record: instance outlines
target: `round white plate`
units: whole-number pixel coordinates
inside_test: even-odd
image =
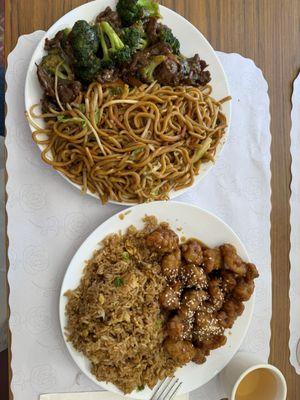
[[[177,233],[176,228],[182,228],[181,236],[198,238],[211,247],[220,245],[227,242],[232,244],[236,247],[239,254],[244,260],[249,260],[245,247],[232,229],[221,220],[209,212],[187,204],[178,202],[154,202],[133,206],[122,221],[119,216],[123,211],[113,216],[101,225],[88,237],[75,254],[66,272],[63,282],[60,295],[59,313],[62,332],[68,349],[73,359],[80,369],[92,380],[107,390],[120,394],[122,393],[113,385],[98,381],[90,372],[89,362],[87,358],[75,350],[71,344],[66,341],[64,330],[66,325],[65,308],[67,300],[64,294],[69,289],[73,290],[78,286],[86,260],[90,259],[94,251],[99,248],[99,242],[107,235],[121,230],[123,233],[131,224],[141,229],[143,225],[142,219],[146,215],[155,215],[160,222],[167,221]],[[176,375],[183,383],[178,394],[187,393],[205,384],[224,368],[238,350],[246,334],[251,320],[254,304],[254,295],[245,305],[245,312],[239,317],[231,330],[231,334],[227,334],[227,342],[225,346],[213,351],[204,364],[200,365],[190,363],[177,371]],[[148,388],[142,391],[132,392],[129,397],[137,399],[149,399],[152,393]]]
[[[210,44],[200,32],[189,22],[181,16],[173,11],[161,5],[160,10],[163,17],[163,22],[171,28],[180,41],[182,53],[187,56],[192,56],[197,53],[208,63],[212,78],[211,84],[213,88],[212,94],[216,99],[220,99],[230,95],[226,76],[222,66],[216,54]],[[46,33],[39,43],[31,59],[28,70],[25,85],[25,106],[28,111],[33,104],[38,104],[42,96],[42,91],[37,78],[36,69],[36,65],[45,54],[44,47],[45,38],[51,38],[60,30],[66,27],[72,27],[75,22],[80,19],[84,19],[88,21],[93,21],[98,14],[105,9],[105,7],[110,6],[115,10],[116,0],[95,0],[72,10],[57,21]],[[223,106],[223,111],[226,116],[228,123],[228,127],[224,136],[217,149],[216,158],[217,158],[226,140],[229,130],[231,114],[231,102],[226,102]],[[201,180],[215,163],[209,162],[203,165],[199,174],[195,180],[195,184]],[[170,198],[174,198],[185,192],[188,188],[177,191],[170,192]],[[82,189],[79,185],[75,184],[63,175],[62,176],[78,189]],[[123,203],[111,201],[111,203],[130,205],[130,203]],[[97,195],[88,191],[89,194],[98,198]],[[44,149],[44,145],[39,145],[40,149]],[[34,131],[32,125],[30,130]]]

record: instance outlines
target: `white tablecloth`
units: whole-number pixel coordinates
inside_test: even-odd
[[[298,346],[298,361],[296,356],[297,344],[300,343],[300,314],[299,308],[300,300],[300,151],[299,153],[300,145],[300,74],[294,82],[294,87],[292,99],[292,111],[291,116],[292,120],[291,139],[292,172],[291,195],[290,203],[291,209],[290,219],[291,229],[291,238],[290,261],[291,265],[290,276],[290,339],[289,343],[290,351],[290,360],[297,373],[300,374],[300,344]]]
[[[20,37],[16,48],[9,56],[6,76],[8,88],[6,97],[8,108],[6,123],[7,127],[8,169],[8,200],[7,204],[10,266],[8,276],[10,288],[10,306],[11,310],[10,327],[12,334],[12,389],[15,400],[35,400],[40,393],[70,392],[97,390],[100,389],[81,373],[68,355],[59,328],[58,311],[59,288],[71,257],[88,234],[121,208],[115,205],[102,205],[91,197],[84,197],[53,170],[41,162],[39,151],[31,139],[31,134],[24,116],[24,83],[27,66],[33,50],[44,32],[39,31],[29,35]],[[269,102],[267,84],[261,72],[252,61],[237,54],[218,53],[228,77],[233,99],[232,125],[228,142],[214,168],[200,184],[178,199],[202,207],[216,214],[231,226],[244,242],[251,258],[259,266],[260,276],[257,285],[254,316],[247,336],[242,347],[258,354],[262,359],[267,360],[269,353],[271,306],[270,210],[270,161]],[[223,395],[217,378],[191,395],[191,399],[219,400]]]

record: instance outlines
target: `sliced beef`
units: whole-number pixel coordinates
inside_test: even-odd
[[[72,47],[66,35],[64,30],[58,31],[54,38],[50,39],[46,38],[44,47],[46,51],[51,52],[57,52],[60,56],[64,58],[69,65],[71,69],[73,69],[73,65],[76,61],[73,53]]]
[[[82,84],[78,81],[58,79],[58,93],[60,100],[63,104],[73,102],[79,94],[82,88]],[[37,66],[37,73],[39,81],[44,90],[45,96],[55,99],[55,79],[53,75],[44,70],[41,66]]]
[[[150,62],[150,58],[153,56],[162,55],[170,55],[171,53],[169,46],[164,43],[157,43],[142,51],[139,51],[135,53],[133,57],[130,65],[128,71],[128,73],[135,74],[139,69],[144,67]]]
[[[63,40],[64,36],[64,31],[62,30],[60,31],[58,31],[54,37],[55,38],[50,39],[46,38],[45,41],[45,47],[44,45],[45,50],[49,51],[55,49],[60,49],[61,47],[61,41]]]
[[[182,62],[181,71],[181,76],[180,83],[195,86],[199,86],[197,85],[203,86],[207,84],[211,79],[210,72],[205,70],[208,67],[205,61],[200,59],[199,55],[197,53],[194,57],[187,59]]]
[[[82,88],[82,84],[78,81],[64,80],[59,80],[58,85],[58,93],[60,100],[63,104],[70,103],[76,99],[76,98],[79,94]]]
[[[155,70],[155,78],[160,84],[172,86],[179,85],[181,76],[180,75],[181,69],[180,65],[177,60],[176,60],[172,57],[168,57],[167,60],[160,64]]]
[[[120,29],[122,24],[121,25],[121,21],[117,12],[113,11],[110,7],[106,7],[106,9],[97,16],[96,21],[96,22],[100,23],[99,22],[105,21],[109,23],[115,28],[118,29]]]
[[[51,110],[50,109],[57,111],[60,111],[56,102],[57,101],[53,101],[53,98],[45,96],[41,99],[41,108],[43,113],[47,113]]]
[[[189,59],[184,59],[180,61],[175,57],[171,54],[168,54],[167,60],[162,63],[156,68],[155,73],[155,77],[158,82],[163,85],[172,85],[170,86],[182,85],[203,86],[207,84],[211,79],[209,71],[204,70],[207,66],[206,62],[200,59],[199,55],[195,55],[195,56]]]
[[[110,82],[114,82],[118,79],[119,75],[117,70],[114,68],[110,68],[112,69],[105,69],[99,72],[96,76],[96,80],[101,83]]]
[[[45,95],[49,97],[55,98],[55,94],[54,85],[55,83],[54,76],[49,73],[43,69],[39,64],[37,67],[37,73],[40,84],[44,90]]]
[[[145,21],[144,25],[144,29],[147,35],[148,39],[151,44],[156,43],[158,40],[160,31],[163,26],[162,24],[158,22],[157,18],[153,17],[151,17]]]

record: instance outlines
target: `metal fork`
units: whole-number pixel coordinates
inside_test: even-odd
[[[154,391],[153,395],[151,396],[150,400],[171,400],[175,396],[179,389],[182,384],[182,382],[180,382],[178,378],[173,377],[171,378],[167,378],[159,383],[158,384]]]

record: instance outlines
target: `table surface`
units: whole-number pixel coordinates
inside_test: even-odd
[[[300,0],[162,0],[161,3],[181,14],[194,24],[208,39],[215,49],[227,52],[236,52],[252,59],[262,70],[268,82],[271,106],[272,160],[271,164],[272,174],[272,204],[271,225],[273,289],[273,309],[270,363],[277,365],[283,372],[288,382],[288,400],[300,399],[300,376],[297,376],[289,361],[289,237],[290,229],[289,222],[290,172],[290,118],[292,83],[299,71],[300,63],[299,43],[300,39],[299,21],[300,13]],[[40,29],[47,30],[54,21],[71,9],[85,2],[84,0],[6,0],[5,34],[6,56],[13,49],[19,36]]]

